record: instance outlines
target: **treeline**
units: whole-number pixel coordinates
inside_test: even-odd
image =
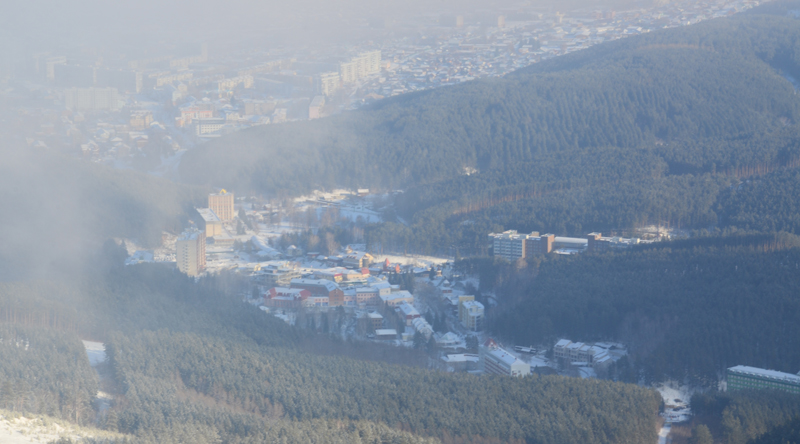
[[[337,357],[320,357],[295,352],[284,348],[260,347],[251,342],[192,334],[160,331],[128,335],[114,335],[108,346],[109,356],[116,375],[123,387],[125,408],[120,410],[118,424],[121,431],[135,433],[175,423],[197,422],[215,427],[222,439],[249,442],[271,438],[259,425],[266,419],[283,418],[301,422],[315,420],[366,421],[441,439],[446,442],[647,442],[655,439],[655,420],[660,407],[660,398],[655,392],[626,384],[559,377],[512,378],[493,376],[456,375],[411,368],[361,362]]]
[[[712,387],[727,367],[742,364],[794,372],[800,367],[800,284],[797,278],[800,268],[800,248],[795,247],[797,239],[789,235],[772,236],[757,235],[709,240],[699,239],[692,247],[690,242],[671,248],[669,243],[657,247],[597,255],[584,254],[577,257],[550,257],[508,280],[496,289],[501,302],[487,321],[489,329],[517,343],[550,344],[562,337],[578,340],[620,340],[630,347],[629,368],[612,369],[612,377],[637,379],[637,373],[650,381],[673,378]]]
[[[66,419],[81,424],[90,424],[95,418],[92,402],[97,392],[98,383],[96,374],[89,364],[84,346],[75,334],[67,335],[53,330],[37,328],[26,328],[6,323],[0,321],[0,406],[5,409],[17,412],[43,414]]]
[[[800,397],[782,392],[770,390],[755,390],[729,393],[723,392],[711,392],[692,395],[691,403],[695,426],[701,424],[707,427],[709,432],[716,442],[724,442],[730,444],[743,444],[748,443],[759,444],[776,443],[785,444],[797,442],[800,417]]]

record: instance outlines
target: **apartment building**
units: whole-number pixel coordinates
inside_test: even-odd
[[[726,372],[727,378],[727,390],[732,391],[752,389],[770,389],[783,391],[795,394],[800,394],[800,373],[794,374],[740,365],[734,367],[728,368]]]

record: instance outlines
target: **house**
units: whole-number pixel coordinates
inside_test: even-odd
[[[391,306],[396,306],[402,303],[413,304],[414,298],[412,294],[404,290],[400,290],[402,291],[392,292],[388,294],[383,294],[379,295],[380,299],[385,303]]]
[[[296,288],[305,289],[309,291],[316,302],[314,305],[319,306],[331,306],[335,307],[344,305],[344,293],[335,282],[322,279],[291,279],[291,288]],[[320,298],[324,298],[327,305],[319,305],[323,302]]]
[[[407,326],[411,326],[414,319],[420,318],[420,313],[410,303],[402,302],[395,306],[395,310]]]
[[[272,308],[299,308],[313,295],[307,290],[282,287],[273,287],[264,294],[264,306]]]

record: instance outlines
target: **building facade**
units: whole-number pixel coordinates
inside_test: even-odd
[[[322,297],[327,299],[327,305],[335,307],[344,305],[344,293],[337,284],[331,281],[322,279],[293,279],[291,282],[291,288],[297,288],[309,290],[313,298],[314,297]]]
[[[180,271],[190,276],[196,276],[200,274],[205,267],[206,262],[205,257],[205,233],[195,228],[191,228],[183,233],[178,238],[176,242],[176,253],[177,265]]]
[[[223,189],[220,193],[213,194],[209,194],[208,201],[208,206],[218,217],[222,221],[228,221],[233,220],[235,216],[234,205],[234,193],[230,193]]]
[[[518,377],[526,376],[530,374],[530,365],[520,360],[500,347],[490,338],[481,346],[479,351],[480,363],[480,368],[486,373]]]
[[[464,327],[472,331],[478,331],[482,329],[482,326],[484,314],[484,307],[481,303],[474,300],[474,296],[469,295],[467,296],[459,296],[458,301],[458,310],[459,320]]]
[[[779,390],[795,394],[800,394],[800,373],[797,375],[781,372],[739,365],[734,367],[728,368],[726,372],[727,380],[727,390],[732,391],[754,389],[770,389]]]
[[[205,236],[208,238],[219,236],[223,233],[222,227],[222,223],[218,216],[209,208],[198,208],[197,211],[203,221]]]

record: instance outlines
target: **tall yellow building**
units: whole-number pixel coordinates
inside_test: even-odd
[[[233,220],[235,216],[234,207],[234,193],[229,193],[223,189],[220,193],[214,194],[210,194],[208,200],[208,208],[214,212],[221,221],[228,221]]]
[[[205,233],[195,228],[191,228],[183,232],[176,242],[176,253],[177,265],[180,271],[190,276],[196,276],[202,272],[206,265],[205,248],[206,240]]]

